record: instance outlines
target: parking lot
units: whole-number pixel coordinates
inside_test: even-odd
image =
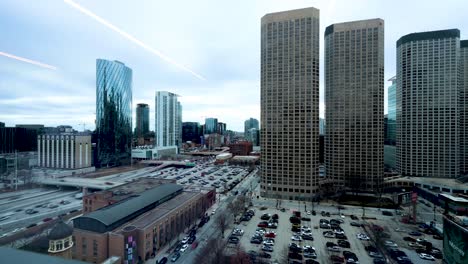
[[[435,250],[442,249],[442,240],[435,239],[430,235],[422,233],[419,237],[408,234],[419,229],[417,225],[403,224],[397,215],[383,215],[383,210],[376,208],[365,208],[366,219],[362,219],[363,211],[361,207],[351,206],[344,206],[340,213],[344,216],[339,215],[336,204],[324,203],[315,206],[316,215],[307,215],[298,203],[293,201],[282,201],[282,208],[292,208],[284,211],[275,208],[276,199],[254,199],[254,206],[250,208],[255,211],[255,215],[248,221],[243,221],[236,227],[244,231],[239,244],[245,251],[257,255],[256,263],[287,263],[288,248],[291,242],[302,248],[302,261],[296,259],[291,263],[344,263],[343,252],[349,251],[355,254],[358,259],[359,263],[374,263],[377,255],[381,255],[389,261],[385,263],[413,263],[418,264],[435,263],[441,263],[441,259],[429,260],[422,259],[418,254],[427,249],[421,249],[417,253],[415,248],[408,245],[409,241],[402,240],[410,237],[415,240],[419,238],[423,241],[430,242]],[[261,244],[250,243],[258,228],[258,224],[263,221],[270,221],[261,219],[262,214],[278,215],[278,228],[264,228],[266,232],[272,231],[276,232],[272,246],[273,252],[266,251],[272,258],[262,259],[257,256],[262,252],[263,241],[270,239],[263,235]],[[310,218],[310,221],[301,221],[298,231],[310,232],[314,241],[305,240],[294,241],[290,238],[297,233],[291,230],[292,226],[290,219],[294,211],[301,211],[301,217]],[[339,225],[347,239],[338,239],[333,229],[325,229],[320,227],[320,219],[329,221],[335,219],[344,222]],[[373,224],[382,227],[389,236],[381,239],[382,246],[377,249],[374,257],[369,256],[376,245],[375,232],[371,231]],[[317,258],[305,258],[303,253],[312,251],[304,250],[304,246],[312,246]],[[407,257],[401,256],[400,262],[388,252],[392,251],[403,252]],[[332,242],[338,247],[327,249],[327,242]],[[357,238],[361,233],[366,235],[370,240]],[[338,244],[339,240],[349,241],[349,249],[341,246],[347,246],[345,242],[341,241],[339,247]],[[320,215],[322,210],[330,213],[329,217]],[[329,239],[323,235],[326,231],[331,231]],[[351,219],[350,215],[354,215],[358,220]],[[352,254],[346,253],[347,258]],[[260,210],[265,206],[266,210]],[[313,254],[306,254],[312,257]],[[332,260],[332,256],[337,256]]]

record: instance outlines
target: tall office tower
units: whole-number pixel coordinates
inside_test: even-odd
[[[311,200],[318,190],[319,156],[319,10],[314,8],[301,9],[267,14],[261,18],[261,120],[262,124],[261,141],[262,152],[261,163],[261,195],[267,197],[275,197],[284,199]]]
[[[182,108],[180,103],[177,98],[178,96],[176,94],[164,91],[157,91],[155,98],[155,125],[156,145],[157,147],[170,146],[178,146],[180,149],[182,142]]]
[[[459,175],[460,165],[460,132],[460,71],[460,31],[456,29],[446,30],[407,34],[397,41],[397,168],[402,176],[412,176],[454,178]]]
[[[468,175],[468,40],[460,40],[461,60],[461,81],[461,90],[460,94],[461,98],[461,114],[460,112],[461,128],[460,138],[461,140],[461,151],[460,149],[461,157],[461,175]]]
[[[385,136],[385,144],[391,145],[395,145],[396,143],[396,76],[395,76],[388,80],[392,82],[392,83],[388,88],[388,93],[387,99],[388,103],[387,108],[387,130]]]
[[[182,138],[183,142],[191,141],[192,142],[200,144],[200,136],[202,136],[202,129],[201,125],[197,122],[183,122],[182,125]]]
[[[366,20],[334,24],[327,27],[325,33],[325,98],[326,110],[325,163],[327,177],[333,180],[336,188],[364,189],[371,191],[377,191],[383,179],[383,151],[384,135],[383,131],[384,105],[384,21],[380,19]]]
[[[248,120],[244,121],[244,134],[246,135],[250,129],[254,128],[258,130],[259,128],[259,121],[257,119],[253,118],[249,118]]]
[[[205,121],[205,127],[204,134],[210,134],[217,133],[218,129],[218,119],[216,118],[206,118]]]
[[[218,134],[223,135],[225,134],[226,130],[226,123],[220,122],[218,122],[218,126],[217,130]]]
[[[136,113],[136,124],[135,133],[138,137],[142,137],[148,134],[149,130],[149,105],[147,104],[139,103],[141,104],[137,104]]]
[[[96,64],[96,121],[97,157],[95,165],[98,167],[109,166],[116,166],[126,164],[130,164],[131,152],[132,128],[132,70],[121,62],[101,59],[97,59]]]

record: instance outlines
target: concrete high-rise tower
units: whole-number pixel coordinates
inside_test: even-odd
[[[178,146],[180,149],[182,142],[182,107],[180,103],[177,98],[178,96],[176,94],[164,91],[157,91],[155,98],[155,125],[156,147],[174,146]]]
[[[408,34],[400,38],[397,42],[397,169],[403,176],[454,178],[459,177],[460,169],[460,114],[461,110],[460,91],[460,31],[456,29]]]
[[[364,189],[370,191],[376,191],[381,184],[384,170],[383,157],[384,129],[383,125],[384,111],[384,21],[380,19],[365,20],[333,24],[327,27],[325,33],[325,100],[326,108],[325,117],[326,121],[325,154],[326,176],[333,180],[335,188]]]
[[[461,143],[461,151],[460,149],[461,157],[461,175],[468,175],[468,40],[460,40],[461,60],[461,80],[462,78],[460,95],[461,97],[461,111],[460,115],[461,125],[461,131],[460,135]]]
[[[261,164],[261,196],[287,199],[310,200],[317,193],[318,185],[319,151],[319,10],[314,8],[301,9],[267,14],[261,18],[261,121],[262,125],[261,140],[262,151]]]

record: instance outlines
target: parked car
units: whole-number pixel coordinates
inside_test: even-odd
[[[273,252],[273,247],[265,245],[264,244],[261,248],[262,251]]]
[[[420,253],[419,256],[421,259],[429,260],[434,261],[435,259],[433,256],[425,253]]]
[[[167,257],[163,257],[163,258],[156,262],[156,264],[166,264],[168,260],[168,258]]]
[[[239,239],[239,238],[235,236],[231,236],[230,238],[229,236],[228,243],[234,244],[238,244],[240,240]]]
[[[172,262],[176,262],[180,256],[180,254],[181,253],[178,252],[174,253],[171,259]]]
[[[394,214],[389,211],[382,211],[382,214],[386,216],[394,216],[392,215]]]
[[[422,234],[421,233],[416,231],[412,231],[412,232],[407,233],[412,236],[421,236]]]
[[[362,225],[356,222],[350,222],[350,225],[353,226],[359,227]]]
[[[344,258],[336,255],[331,255],[330,258],[330,260],[334,262],[334,263],[338,263],[338,262],[340,263],[344,262]]]
[[[339,246],[343,248],[350,248],[350,243],[348,241],[344,240],[338,240],[337,242],[338,246]]]
[[[188,246],[189,245],[185,244],[181,247],[180,252],[185,252],[187,250]]]

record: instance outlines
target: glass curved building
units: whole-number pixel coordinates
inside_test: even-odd
[[[112,61],[101,59],[97,59],[96,64],[96,137],[97,141],[96,152],[96,167],[117,166],[130,163],[131,153],[132,127],[132,70],[123,63],[118,61]]]

